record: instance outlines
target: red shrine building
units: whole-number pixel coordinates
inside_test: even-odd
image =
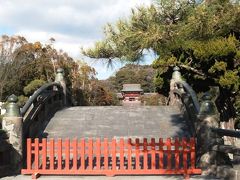
[[[123,89],[121,91],[122,97],[123,101],[122,99],[123,104],[127,103],[132,104],[141,104],[140,96],[143,94],[143,89],[141,89],[141,85],[139,84],[123,84]]]

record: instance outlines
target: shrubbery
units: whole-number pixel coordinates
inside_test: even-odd
[[[42,86],[42,85],[46,83],[46,81],[40,79],[36,79],[32,81],[28,84],[28,85],[24,87],[24,91],[25,95],[28,95],[29,96],[33,94],[35,90],[36,90]]]

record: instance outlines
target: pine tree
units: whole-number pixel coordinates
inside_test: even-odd
[[[218,86],[220,89],[220,95],[217,101],[222,120],[227,120],[236,116],[239,106],[240,66],[240,8],[239,1],[225,0],[198,1],[190,0],[177,0],[173,1],[161,0],[157,0],[151,7],[140,7],[132,10],[131,16],[127,19],[122,19],[114,24],[109,24],[104,28],[105,37],[103,40],[96,42],[94,48],[83,50],[83,54],[96,59],[106,60],[111,63],[115,59],[131,63],[139,62],[147,50],[152,50],[159,57],[151,64],[157,71],[154,82],[158,91],[166,92],[169,86],[169,80],[172,72],[172,68],[176,65],[180,67],[184,77],[194,88],[197,92],[206,91],[212,86]]]

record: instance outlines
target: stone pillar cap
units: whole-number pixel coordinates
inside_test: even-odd
[[[207,92],[202,96],[202,100],[211,100],[212,99],[212,95],[208,92]]]
[[[180,68],[177,66],[176,65],[173,69],[173,71],[180,71]]]
[[[55,78],[55,82],[59,82],[64,81],[64,69],[62,68],[58,68],[56,72]]]
[[[17,103],[18,99],[19,98],[15,95],[13,94],[9,96],[7,100],[8,102],[13,103]]]
[[[64,73],[64,69],[62,68],[58,68],[57,71],[57,73]]]
[[[201,99],[202,99],[201,105],[200,108],[199,115],[217,115],[218,113],[217,108],[215,104],[212,100],[212,95],[208,92],[206,93],[204,93],[204,94]]]
[[[177,66],[176,65],[173,69],[173,71],[174,71],[172,75],[172,79],[174,79],[179,81],[183,80],[182,79],[180,71],[180,68]]]
[[[18,99],[16,95],[12,94],[12,95],[8,97],[8,100],[7,98],[8,103],[6,107],[6,114],[5,112],[4,117],[20,117],[20,109],[17,103]]]

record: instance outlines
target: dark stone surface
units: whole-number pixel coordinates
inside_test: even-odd
[[[163,106],[150,106],[128,107],[121,106],[89,107],[79,106],[81,107],[75,107],[67,108],[57,112],[53,118],[51,119],[44,132],[43,136],[50,138],[89,138],[89,137],[96,138],[117,138],[122,137],[126,138],[130,137],[135,138],[135,137],[142,138],[144,137],[149,138],[160,138],[189,136],[188,131],[181,114],[177,107]]]

